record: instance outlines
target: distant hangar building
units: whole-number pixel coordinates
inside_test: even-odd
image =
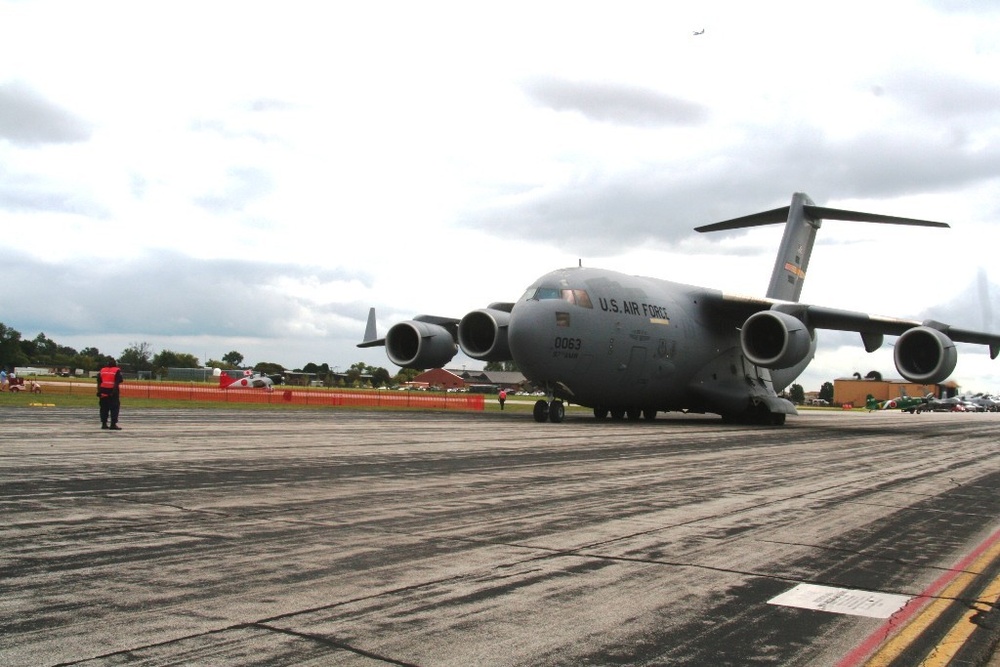
[[[896,398],[902,396],[923,397],[930,393],[936,398],[945,398],[952,397],[958,394],[959,385],[953,381],[937,384],[918,384],[903,380],[890,380],[862,378],[856,376],[847,378],[839,378],[834,380],[834,387],[833,404],[839,406],[850,404],[856,407],[863,407],[869,395],[880,401]]]

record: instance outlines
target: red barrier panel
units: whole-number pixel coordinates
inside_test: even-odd
[[[307,390],[278,387],[272,390],[260,389],[227,389],[191,383],[147,382],[127,381],[121,385],[121,397],[241,403],[288,404],[321,406],[382,407],[433,409],[446,409],[483,411],[486,398],[481,394],[442,394],[407,391],[375,390]]]

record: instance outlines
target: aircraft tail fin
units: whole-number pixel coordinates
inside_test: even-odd
[[[224,389],[233,384],[236,380],[226,372],[222,372],[219,376],[219,387]]]
[[[798,302],[817,232],[824,219],[934,227],[950,227],[946,223],[829,208],[816,206],[806,193],[795,193],[789,206],[737,218],[696,228],[697,232],[723,231],[786,222],[785,231],[778,251],[766,297],[785,301]]]
[[[805,193],[795,193],[789,206],[784,234],[776,257],[766,297],[796,302],[799,300],[816,235],[822,223],[820,218],[810,214],[806,209],[814,204]]]

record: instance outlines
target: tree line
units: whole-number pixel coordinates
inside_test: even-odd
[[[148,342],[133,342],[116,355],[108,352],[103,352],[96,347],[86,347],[79,351],[71,347],[60,345],[42,333],[31,339],[23,338],[19,331],[0,323],[0,367],[7,369],[28,366],[65,369],[72,375],[79,371],[85,374],[101,369],[110,355],[124,371],[131,374],[145,372],[154,377],[165,377],[168,368],[217,368],[228,370],[243,368],[244,356],[237,351],[230,351],[217,360],[209,359],[203,367],[197,357],[191,354],[165,350],[155,353]],[[386,369],[357,362],[342,373],[337,373],[326,364],[309,363],[293,372],[313,373],[328,386],[361,386],[367,384],[375,387],[408,381],[419,371],[403,371],[393,378]],[[266,375],[280,375],[287,371],[282,365],[274,362],[259,362],[251,369]]]
[[[791,402],[797,404],[803,404],[805,401],[805,391],[801,384],[792,384],[788,390],[788,397]],[[825,400],[829,403],[833,403],[834,391],[834,384],[831,382],[824,382],[821,387],[818,393],[817,398]]]

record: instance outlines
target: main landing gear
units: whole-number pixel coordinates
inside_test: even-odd
[[[535,403],[533,410],[533,415],[536,422],[543,423],[547,421],[554,423],[561,423],[565,417],[565,408],[564,403],[560,400],[556,399],[551,401],[539,400]]]

